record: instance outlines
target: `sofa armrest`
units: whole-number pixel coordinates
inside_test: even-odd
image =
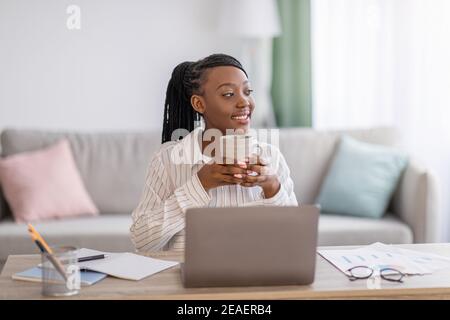
[[[410,162],[408,166],[403,174],[393,198],[393,210],[402,220],[410,226],[413,232],[415,243],[438,242],[438,197],[435,177],[431,173],[414,162]]]

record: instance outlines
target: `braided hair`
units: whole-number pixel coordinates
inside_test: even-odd
[[[167,87],[164,111],[164,115],[162,137],[162,143],[171,141],[173,131],[177,129],[185,129],[191,132],[194,128],[195,122],[200,120],[200,114],[191,106],[191,96],[195,94],[201,94],[201,87],[205,71],[210,68],[221,66],[233,66],[242,70],[247,75],[247,74],[238,60],[228,55],[222,54],[214,54],[195,62],[183,62],[176,66],[173,71]]]

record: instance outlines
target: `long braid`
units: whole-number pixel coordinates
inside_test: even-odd
[[[164,111],[163,129],[162,136],[162,143],[171,141],[174,130],[179,129],[187,129],[190,133],[194,128],[195,122],[200,120],[200,114],[194,110],[190,101],[192,94],[200,94],[203,76],[205,71],[210,68],[221,66],[233,66],[239,68],[247,75],[247,74],[238,60],[230,56],[223,54],[214,54],[196,62],[183,62],[176,66],[173,71],[167,87]]]

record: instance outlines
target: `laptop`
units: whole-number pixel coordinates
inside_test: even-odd
[[[278,285],[306,285],[312,283],[314,279],[316,256],[318,222],[320,209],[316,206],[304,205],[296,207],[282,207],[278,206],[260,207],[206,208],[191,208],[186,211],[186,217],[185,260],[181,267],[182,280],[185,287],[261,286]]]

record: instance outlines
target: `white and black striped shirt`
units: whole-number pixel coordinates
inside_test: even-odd
[[[140,202],[132,214],[131,238],[138,252],[145,252],[159,250],[184,250],[184,242],[185,211],[189,208],[196,207],[225,207],[248,206],[297,206],[297,202],[289,169],[284,158],[278,148],[268,144],[263,147],[266,160],[269,155],[269,165],[276,173],[281,185],[279,192],[271,198],[265,198],[261,187],[243,187],[239,185],[230,185],[218,187],[206,192],[198,178],[197,173],[203,165],[212,159],[202,155],[198,141],[198,135],[203,132],[201,127],[191,132],[181,141],[165,142],[151,160],[147,172],[145,185]],[[194,161],[179,162],[173,160],[174,153],[194,156]]]

